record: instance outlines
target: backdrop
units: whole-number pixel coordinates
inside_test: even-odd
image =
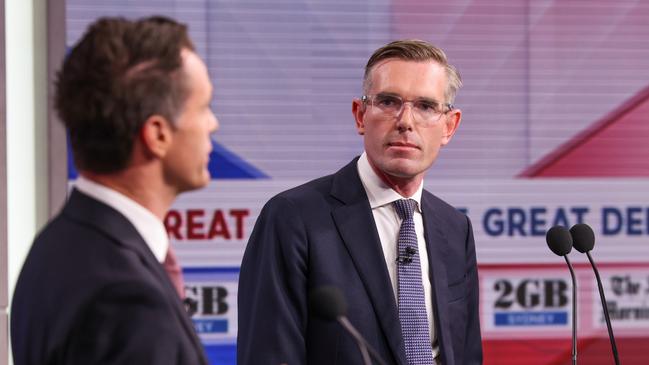
[[[649,4],[638,0],[495,1],[339,0],[224,1],[218,0],[95,1],[67,0],[67,46],[75,43],[91,20],[106,15],[133,17],[163,14],[187,23],[199,53],[206,59],[215,87],[213,108],[221,123],[210,164],[213,180],[207,189],[181,196],[167,217],[166,226],[184,267],[188,296],[196,301],[194,321],[213,363],[234,364],[237,327],[237,281],[240,261],[251,229],[263,204],[275,193],[322,175],[333,173],[363,150],[351,113],[351,99],[360,96],[364,63],[375,48],[397,38],[421,38],[443,47],[465,80],[455,104],[463,110],[463,123],[451,144],[445,148],[424,183],[427,189],[465,211],[473,221],[480,269],[481,318],[486,364],[568,364],[570,359],[571,287],[569,274],[563,260],[546,249],[544,231],[557,223],[568,227],[581,221],[592,225],[597,236],[594,257],[600,268],[622,360],[625,364],[645,364],[645,348],[649,343],[649,112]],[[612,360],[595,281],[585,256],[573,251],[579,284],[579,357],[586,364],[610,364]]]

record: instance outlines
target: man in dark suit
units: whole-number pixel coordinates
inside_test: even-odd
[[[64,208],[37,236],[25,262],[15,288],[11,310],[11,337],[15,365],[73,364],[207,364],[203,349],[175,288],[162,265],[169,252],[169,244],[162,220],[178,193],[206,186],[210,178],[207,166],[211,147],[210,133],[216,130],[218,122],[210,109],[212,88],[205,65],[195,52],[185,26],[169,19],[155,17],[134,21],[107,17],[94,23],[65,60],[56,85],[56,108],[67,129],[79,178]]]
[[[393,42],[377,50],[366,64],[362,98],[353,101],[352,108],[358,133],[363,136],[365,152],[335,174],[318,179],[275,196],[264,207],[257,221],[243,258],[239,283],[238,364],[362,364],[362,359],[355,342],[338,324],[318,319],[308,301],[310,290],[331,284],[341,289],[347,302],[349,320],[388,364],[442,364],[447,365],[478,364],[482,362],[476,257],[472,230],[469,218],[422,188],[424,175],[433,163],[441,147],[450,141],[461,120],[461,111],[451,105],[461,83],[459,75],[441,50],[423,41],[405,40]]]

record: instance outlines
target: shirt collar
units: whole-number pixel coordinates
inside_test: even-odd
[[[163,223],[152,212],[128,197],[110,188],[92,181],[81,176],[75,181],[75,187],[83,193],[113,208],[123,215],[133,224],[137,231],[142,237],[159,262],[164,262],[167,252],[169,244],[169,239]]]
[[[363,152],[357,163],[357,167],[361,181],[367,194],[370,205],[372,209],[380,207],[389,204],[397,200],[405,198],[388,186],[375,172],[372,168],[367,157],[366,152]],[[421,214],[421,199],[423,188],[423,179],[421,184],[413,195],[407,198],[415,200],[417,203],[416,209]]]

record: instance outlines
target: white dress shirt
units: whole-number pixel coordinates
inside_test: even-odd
[[[372,168],[364,151],[358,161],[357,166],[361,181],[367,194],[383,251],[395,298],[398,304],[398,269],[396,260],[398,256],[397,244],[401,221],[392,203],[396,200],[405,198],[385,184]],[[418,242],[418,250],[421,266],[422,280],[431,341],[433,345],[433,358],[437,357],[439,353],[439,348],[436,337],[432,304],[432,292],[429,273],[429,265],[425,240],[421,206],[421,199],[423,188],[423,181],[416,191],[410,198],[417,202],[413,218]]]
[[[75,187],[81,192],[113,208],[126,217],[134,226],[156,258],[160,263],[164,262],[169,246],[169,239],[166,230],[162,221],[150,211],[126,196],[110,188],[79,176],[75,183]]]

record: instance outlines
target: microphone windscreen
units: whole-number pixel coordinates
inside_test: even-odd
[[[546,241],[548,246],[556,255],[560,256],[564,256],[568,254],[571,250],[573,245],[572,238],[569,230],[562,226],[554,226],[547,231],[546,236]]]
[[[309,304],[316,316],[327,321],[335,321],[338,317],[346,315],[347,309],[347,304],[342,293],[339,288],[332,286],[325,286],[314,289],[310,294],[309,299]]]
[[[580,223],[573,226],[570,230],[573,242],[573,246],[578,252],[585,253],[592,250],[594,246],[595,242],[595,236],[593,231],[591,227],[584,223]]]

